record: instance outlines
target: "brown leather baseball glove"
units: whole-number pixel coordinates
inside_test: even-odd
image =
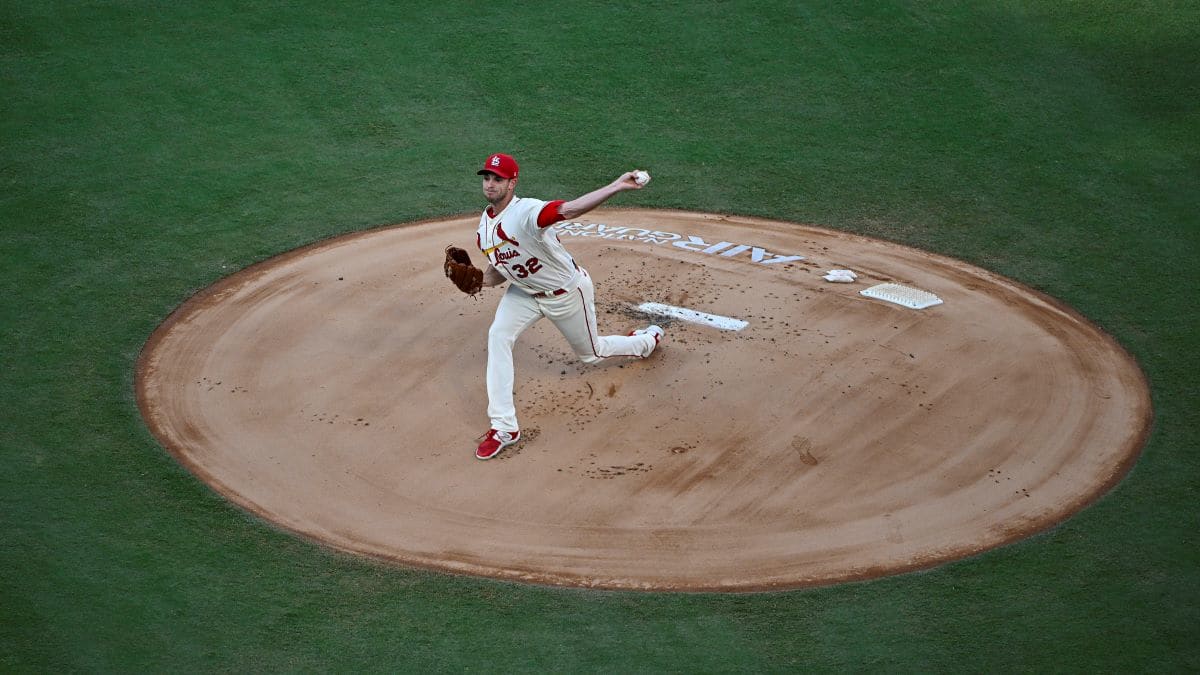
[[[483,271],[479,268],[474,266],[467,251],[449,244],[445,250],[444,270],[446,277],[450,279],[458,289],[467,294],[474,295],[482,290],[483,280]]]

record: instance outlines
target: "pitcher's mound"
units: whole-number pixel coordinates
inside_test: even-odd
[[[653,302],[722,319],[654,319],[667,328],[664,344],[649,358],[582,366],[548,320],[534,325],[516,343],[516,400],[525,440],[488,463],[473,458],[477,437],[486,430],[486,333],[502,289],[487,289],[478,300],[460,295],[443,276],[440,263],[446,243],[472,248],[477,216],[400,226],[334,239],[245,269],[186,302],[152,337],[140,360],[137,384],[140,405],[152,431],[185,466],[237,504],[287,529],[337,548],[423,567],[539,583],[625,589],[740,590],[787,588],[890,574],[960,558],[1042,530],[1076,512],[1124,476],[1142,446],[1152,410],[1139,367],[1110,338],[1069,308],[1028,288],[968,264],[889,243],[791,223],[670,211],[606,209],[559,228],[559,236],[595,281],[601,331],[622,334],[650,322],[636,307]],[[885,281],[931,293],[943,303],[917,310],[859,294]],[[821,279],[828,269],[852,269],[858,281],[841,285]]]

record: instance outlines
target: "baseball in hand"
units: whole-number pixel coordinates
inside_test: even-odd
[[[644,185],[648,183],[651,178],[649,174],[645,171],[641,170],[634,171],[634,178],[635,182],[639,185]]]

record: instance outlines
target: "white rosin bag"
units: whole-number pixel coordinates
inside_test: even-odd
[[[840,269],[833,269],[822,277],[827,281],[837,283],[850,283],[856,280],[857,274],[850,270]]]

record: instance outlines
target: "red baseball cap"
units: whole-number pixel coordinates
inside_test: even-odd
[[[477,174],[492,173],[504,179],[509,179],[516,178],[519,172],[519,168],[517,163],[514,158],[506,154],[497,153],[492,155],[485,160],[483,167]]]

